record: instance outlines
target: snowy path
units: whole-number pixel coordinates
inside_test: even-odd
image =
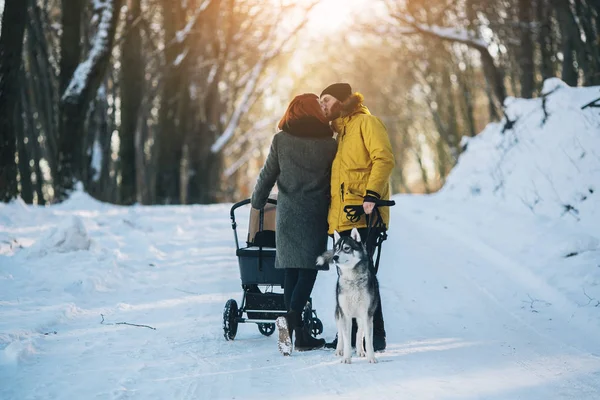
[[[372,365],[354,357],[352,365],[342,365],[330,350],[300,353],[284,358],[277,353],[275,336],[264,338],[253,324],[240,325],[235,342],[224,341],[221,326],[223,305],[228,298],[242,299],[227,206],[194,207],[120,208],[82,202],[47,210],[5,206],[0,211],[0,399],[262,399],[281,394],[291,399],[343,398],[420,399],[600,399],[600,362],[599,309],[576,302],[572,296],[536,273],[535,256],[526,258],[509,237],[491,247],[492,233],[479,233],[433,199],[406,198],[398,199],[379,277],[381,284],[388,335],[388,350],[378,356],[380,363]],[[40,238],[42,230],[68,221],[73,214],[82,220],[93,244],[88,251],[45,254],[44,246],[11,250],[12,238],[27,247]],[[325,326],[325,337],[329,340],[335,335],[333,316],[335,272],[321,273],[313,293],[314,305]],[[531,237],[551,229],[513,219]],[[149,325],[157,329],[100,323],[102,313],[106,323],[125,322]],[[484,211],[473,210],[475,220],[483,221]],[[242,214],[237,218],[243,225],[247,217]]]

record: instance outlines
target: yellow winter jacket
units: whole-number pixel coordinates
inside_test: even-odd
[[[344,211],[345,205],[362,205],[364,198],[367,194],[382,199],[388,200],[390,196],[390,177],[395,164],[394,156],[386,128],[380,119],[370,114],[369,110],[362,104],[363,98],[358,92],[343,103],[342,116],[333,121],[332,125],[337,134],[338,149],[332,165],[331,194],[331,202],[328,216],[329,234],[333,234],[334,230],[340,232],[354,228],[362,228],[367,226],[364,214],[357,222],[351,222]],[[380,212],[385,224],[389,228],[389,207],[381,207]]]

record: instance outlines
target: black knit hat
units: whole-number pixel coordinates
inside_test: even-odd
[[[324,89],[320,96],[321,97],[326,94],[333,96],[335,98],[341,102],[343,102],[349,98],[352,94],[351,86],[347,83],[336,83],[331,85]]]

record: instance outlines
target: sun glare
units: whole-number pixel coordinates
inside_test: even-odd
[[[306,27],[308,33],[312,36],[324,35],[331,34],[342,29],[343,27],[351,25],[356,22],[358,16],[361,10],[368,10],[369,0],[322,0],[311,10]],[[299,0],[297,4],[311,4],[314,0]]]

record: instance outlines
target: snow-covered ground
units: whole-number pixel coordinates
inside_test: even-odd
[[[229,297],[241,301],[241,289],[228,205],[149,207],[119,207],[99,203],[79,192],[63,204],[45,208],[30,207],[17,202],[0,206],[0,399],[262,399],[281,395],[291,399],[345,398],[420,399],[600,399],[600,164],[600,112],[596,109],[576,110],[600,94],[600,88],[580,89],[562,88],[547,98],[553,112],[542,127],[541,100],[515,100],[506,112],[512,117],[521,115],[513,129],[501,134],[502,125],[490,126],[482,135],[469,141],[467,150],[442,193],[431,196],[397,196],[379,273],[389,346],[376,365],[354,357],[352,365],[342,365],[330,349],[279,356],[275,335],[264,338],[253,324],[240,324],[235,341],[223,340],[222,309]],[[325,327],[324,335],[329,341],[336,334],[333,319],[335,271],[320,273],[313,294],[314,305]],[[237,214],[242,233],[247,223],[248,209]],[[532,179],[537,189],[538,203],[526,183]],[[578,211],[561,212],[560,204],[569,204]],[[586,156],[573,152],[579,142]]]

